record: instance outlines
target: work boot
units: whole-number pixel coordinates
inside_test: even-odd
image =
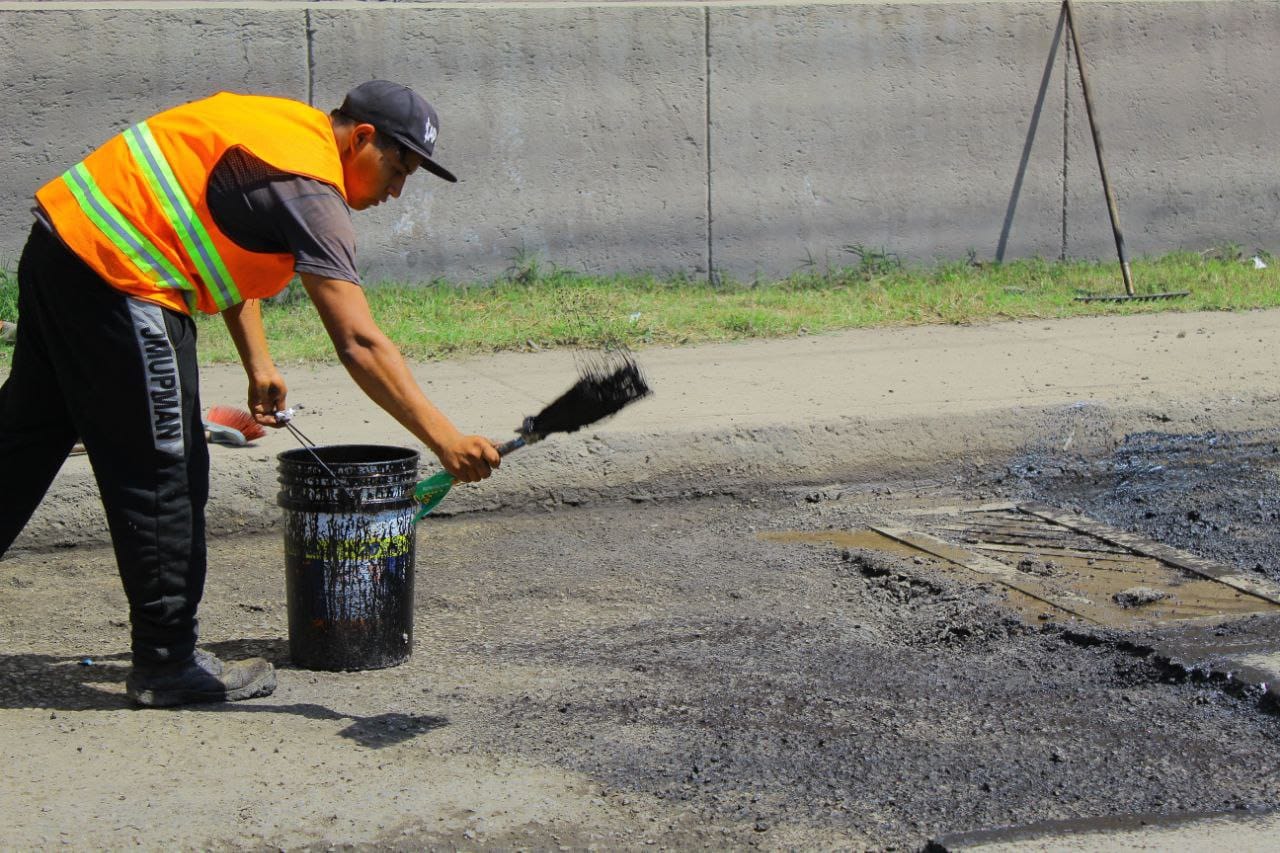
[[[154,665],[135,665],[126,680],[126,693],[137,704],[150,707],[164,707],[191,703],[233,701],[270,695],[275,689],[276,679],[273,667],[268,661],[257,657],[239,661],[224,662],[211,653],[197,649],[193,657],[183,663]]]

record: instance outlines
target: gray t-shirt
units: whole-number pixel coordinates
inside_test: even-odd
[[[233,148],[227,151],[211,173],[208,185],[208,202],[215,223],[236,244],[251,252],[292,254],[295,259],[295,271],[361,284],[355,268],[355,234],[348,205],[336,187],[318,180],[276,170],[241,148]],[[38,220],[51,231],[55,230],[44,211],[37,204],[32,210]]]
[[[294,270],[360,284],[355,267],[355,234],[349,208],[339,191],[331,185],[314,179],[278,171],[241,148],[233,148],[227,151],[211,173],[208,188],[208,202],[215,223],[236,244],[249,251],[269,253],[289,253],[295,257]]]

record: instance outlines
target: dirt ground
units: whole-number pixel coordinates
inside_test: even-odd
[[[357,673],[312,672],[291,665],[274,453],[292,447],[287,438],[242,449],[215,448],[209,579],[201,612],[203,645],[223,656],[263,654],[280,668],[276,694],[249,702],[161,711],[133,709],[124,696],[128,641],[125,604],[85,459],[73,459],[0,570],[0,795],[8,822],[1,848],[144,849],[920,849],[931,839],[975,829],[1073,818],[1265,808],[1280,805],[1274,762],[1280,718],[1251,692],[1163,665],[1141,632],[1038,617],[1000,585],[944,571],[941,562],[901,549],[807,541],[806,536],[919,524],[924,510],[941,529],[972,506],[1035,500],[1215,560],[1259,581],[1280,582],[1280,450],[1273,348],[1280,311],[895,330],[641,354],[658,394],[610,428],[529,449],[482,487],[459,489],[417,531],[414,655],[401,667]],[[569,354],[539,353],[414,366],[432,398],[496,434],[559,393],[572,366]],[[365,405],[335,368],[291,366],[288,373],[307,430],[320,442],[404,442],[403,433]],[[206,402],[234,402],[243,391],[238,368],[204,376]]]
[[[1031,474],[1026,456],[974,471],[874,483],[831,483],[749,490],[705,484],[700,498],[650,500],[640,496],[548,511],[433,517],[419,527],[415,653],[402,667],[355,673],[320,673],[291,668],[288,658],[282,543],[275,534],[215,539],[202,630],[205,645],[222,655],[263,654],[280,666],[280,689],[265,700],[164,712],[133,710],[122,695],[128,627],[109,549],[15,553],[0,568],[0,720],[11,847],[267,849],[719,848],[918,849],[940,833],[1069,817],[1275,805],[1280,795],[1274,764],[1280,719],[1212,686],[1176,679],[1108,631],[1021,621],[1006,608],[999,587],[965,584],[908,558],[874,551],[774,541],[761,533],[840,529],[901,520],[917,509],[1031,494],[1126,505],[1099,477],[1128,458],[1122,453],[1082,471],[1065,465]],[[1273,518],[1264,516],[1243,533],[1268,539],[1254,551],[1276,553]]]

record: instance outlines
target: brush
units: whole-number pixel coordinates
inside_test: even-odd
[[[498,446],[499,455],[504,456],[515,450],[538,442],[555,433],[572,433],[615,414],[627,405],[650,394],[650,389],[638,365],[628,352],[601,356],[582,365],[577,382],[536,415],[527,417],[516,431],[517,437]],[[443,499],[456,481],[447,471],[441,471],[417,484],[414,496],[420,507],[413,520],[418,521],[432,511]]]
[[[204,426],[209,435],[209,442],[235,446],[242,446],[265,435],[265,430],[248,411],[228,406],[213,406],[204,417]]]

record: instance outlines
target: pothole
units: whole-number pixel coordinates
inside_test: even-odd
[[[995,582],[1008,590],[1007,604],[1025,619],[1075,618],[1108,627],[1131,630],[1191,623],[1208,623],[1254,615],[1280,613],[1280,586],[1133,534],[1119,531],[1088,517],[1067,513],[1039,504],[1003,504],[957,512],[955,507],[940,508],[936,514],[916,512],[911,528],[876,525],[858,531],[787,531],[760,534],[763,539],[870,549],[914,559],[915,563],[977,582]]]

